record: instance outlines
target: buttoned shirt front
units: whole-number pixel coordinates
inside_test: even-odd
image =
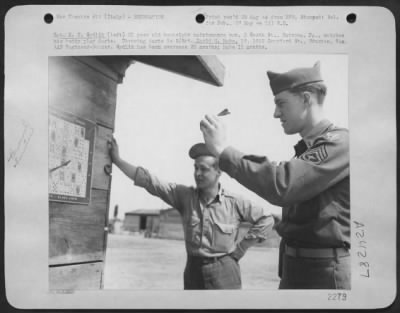
[[[252,245],[267,238],[268,234],[272,227],[273,223],[273,219],[269,211],[261,207],[254,204],[250,201],[227,191],[220,187],[218,194],[213,200],[206,204],[204,204],[200,201],[199,192],[196,188],[179,184],[165,182],[161,180],[142,167],[138,167],[136,173],[135,180],[135,185],[145,188],[149,193],[160,198],[180,212],[183,224],[186,249],[188,254],[194,256],[212,257],[224,255],[233,252],[238,249],[243,250],[243,253]],[[237,242],[239,231],[239,225],[244,222],[249,222],[251,225],[250,229],[241,241]]]
[[[313,128],[309,134],[303,138],[306,144],[306,151],[297,157],[287,162],[276,163],[271,161],[266,157],[246,155],[231,147],[226,148],[220,156],[220,168],[242,184],[273,204],[283,207],[282,214],[282,221],[276,225],[277,232],[289,243],[295,246],[316,248],[321,247],[350,247],[350,192],[349,169],[349,146],[347,129],[335,127],[329,120],[323,120]]]

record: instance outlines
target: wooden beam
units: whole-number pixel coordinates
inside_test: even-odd
[[[224,81],[225,69],[222,63],[214,56],[205,56],[171,55],[143,55],[141,56],[131,56],[133,60],[152,66],[194,79],[217,86],[222,86]]]
[[[224,65],[220,62],[218,58],[214,56],[196,56],[201,64],[206,68],[209,73],[213,78],[217,86],[223,86],[224,81],[225,69]]]

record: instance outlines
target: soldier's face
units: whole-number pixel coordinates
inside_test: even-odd
[[[274,118],[280,119],[283,129],[286,134],[293,134],[301,132],[305,126],[307,114],[308,113],[306,104],[303,97],[300,95],[294,94],[287,91],[283,91],[275,96],[275,105]]]
[[[200,156],[195,159],[194,170],[194,177],[196,184],[197,188],[201,189],[205,189],[213,186],[218,183],[220,175],[220,170],[214,165],[216,161],[215,157],[209,156]]]

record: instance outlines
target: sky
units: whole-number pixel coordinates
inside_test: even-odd
[[[192,144],[204,141],[198,124],[205,114],[216,114],[226,108],[230,111],[230,115],[222,117],[226,125],[229,144],[247,154],[265,155],[272,161],[288,161],[294,156],[293,146],[300,139],[299,135],[285,135],[278,119],[273,118],[274,106],[273,97],[265,71],[284,72],[299,67],[310,67],[320,60],[322,76],[328,88],[327,96],[324,104],[326,116],[338,126],[348,127],[348,60],[346,55],[314,55],[310,54],[298,55],[285,54],[275,55],[264,54],[260,55],[249,54],[247,55],[218,55],[217,57],[225,68],[224,86],[219,87],[137,62],[129,66],[122,84],[118,86],[114,136],[119,144],[121,157],[133,165],[145,167],[164,180],[194,186],[193,171],[193,160],[189,158],[188,151]],[[110,216],[113,215],[115,205],[119,204],[118,217],[123,218],[125,213],[139,209],[158,209],[169,208],[167,204],[138,187],[113,164],[113,176],[111,189]],[[252,192],[248,190],[224,173],[221,177],[221,183],[225,188],[242,195],[274,212],[279,212],[280,208],[273,206]]]

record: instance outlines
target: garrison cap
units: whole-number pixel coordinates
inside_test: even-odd
[[[318,82],[322,82],[323,80],[320,73],[320,65],[319,60],[313,67],[309,68],[297,68],[284,73],[276,73],[271,71],[267,71],[267,75],[270,81],[270,86],[272,90],[274,96],[283,91],[298,87],[312,83]]]
[[[189,156],[193,159],[195,159],[200,156],[211,156],[215,157],[208,149],[204,143],[197,143],[190,148],[189,152]]]

